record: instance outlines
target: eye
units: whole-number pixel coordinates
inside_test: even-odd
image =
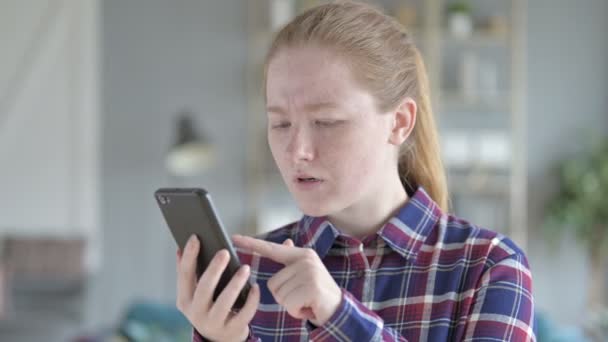
[[[337,124],[337,121],[323,120],[317,120],[314,122],[316,126],[325,127],[329,127],[333,126]]]
[[[273,129],[284,129],[289,127],[292,125],[288,122],[278,122],[280,123],[272,124],[271,127]]]

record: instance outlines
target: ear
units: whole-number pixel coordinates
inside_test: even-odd
[[[411,133],[415,125],[417,110],[417,103],[411,98],[407,97],[402,102],[391,114],[393,118],[391,125],[391,131],[389,137],[389,143],[398,146],[404,143]]]

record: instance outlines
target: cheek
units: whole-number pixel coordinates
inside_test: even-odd
[[[334,175],[343,186],[349,187],[355,184],[362,182],[365,177],[374,177],[377,172],[377,168],[380,167],[381,154],[379,152],[379,144],[377,140],[369,135],[361,134],[352,134],[331,142],[328,146],[326,152],[327,159],[325,159],[329,168],[333,171]]]
[[[283,149],[282,150],[281,146],[284,146],[281,141],[281,140],[280,136],[269,131],[267,136],[267,140],[269,148],[274,158],[276,163],[278,163],[281,161]]]

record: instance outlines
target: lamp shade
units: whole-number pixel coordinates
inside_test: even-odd
[[[177,176],[193,176],[202,172],[212,166],[214,158],[213,146],[201,135],[195,131],[191,112],[182,111],[177,120],[177,135],[175,144],[171,148],[166,159],[166,166],[170,173]]]

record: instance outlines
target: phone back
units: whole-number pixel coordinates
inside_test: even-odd
[[[201,243],[201,250],[198,255],[197,266],[197,279],[201,276],[211,260],[218,251],[227,248],[231,256],[229,264],[222,276],[216,289],[214,299],[218,296],[221,291],[227,284],[240,266],[237,256],[216,212],[208,192],[203,189],[195,188],[164,188],[156,191],[155,196],[166,222],[179,248],[183,250],[190,236],[194,234],[198,237]],[[239,298],[238,304],[242,304],[243,298]]]

